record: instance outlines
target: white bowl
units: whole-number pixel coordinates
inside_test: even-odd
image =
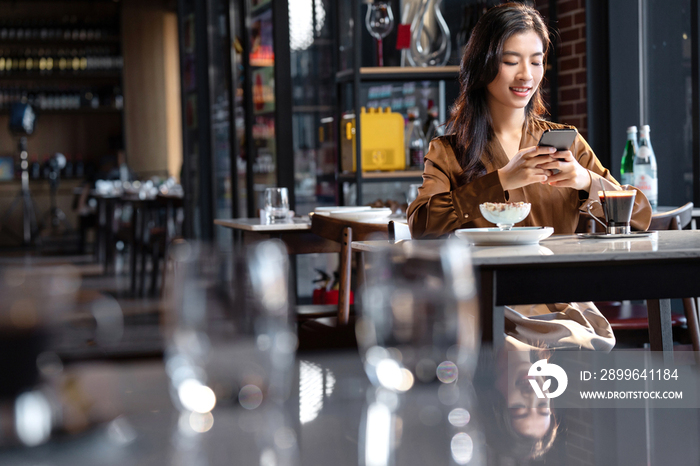
[[[529,215],[531,207],[531,203],[520,202],[498,203],[487,203],[479,204],[480,210],[485,219],[495,224],[500,228],[506,230],[512,228],[513,225],[523,220]]]

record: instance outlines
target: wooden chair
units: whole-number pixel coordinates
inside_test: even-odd
[[[388,240],[390,236],[389,231],[389,223],[369,223],[344,220],[326,215],[310,213],[311,223],[311,231],[320,237],[337,243],[339,256],[339,291],[338,306],[335,315],[340,326],[348,323],[350,318],[350,302],[352,255],[351,242],[378,239]],[[360,252],[356,252],[356,259],[357,281],[358,287],[364,280],[364,255]],[[329,317],[334,314],[326,312],[300,313],[301,318],[310,318]]]
[[[624,305],[618,302],[602,302],[596,304],[600,310],[610,323],[613,330],[638,330],[648,328],[648,321],[646,305],[640,304],[634,304]],[[692,218],[693,203],[689,202],[683,206],[670,211],[653,214],[649,230],[680,230],[691,224]],[[694,351],[700,351],[700,329],[698,325],[698,316],[695,297],[683,298],[684,315],[672,314],[672,326],[677,327],[686,325],[689,333]]]

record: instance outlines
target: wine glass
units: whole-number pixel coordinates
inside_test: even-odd
[[[376,39],[377,47],[377,60],[378,66],[384,66],[383,59],[382,39],[387,36],[393,27],[394,21],[391,5],[383,1],[376,1],[368,6],[367,14],[365,20],[366,27],[370,34]]]

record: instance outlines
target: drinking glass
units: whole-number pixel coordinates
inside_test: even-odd
[[[394,21],[392,9],[389,3],[382,1],[376,1],[369,5],[365,19],[365,25],[370,34],[375,38],[377,47],[377,62],[378,66],[384,66],[383,58],[382,39],[387,36],[393,27]]]
[[[475,297],[475,284],[468,246],[464,243],[450,241],[441,249],[439,259],[422,256],[398,245],[373,255],[365,286],[361,294],[361,316],[357,325],[357,338],[365,371],[373,386],[369,391],[360,432],[360,465],[386,465],[407,463],[417,456],[433,458],[435,463],[464,464],[474,456],[475,432],[473,423],[455,421],[455,418],[467,419],[474,403],[470,380],[476,365],[479,338],[478,307]]]
[[[273,223],[286,221],[289,213],[289,201],[287,188],[281,187],[273,187],[271,188],[266,188],[264,195],[264,206],[267,222]]]
[[[77,294],[80,287],[80,274],[75,267],[66,265],[56,266],[25,265],[25,266],[0,267],[0,370],[3,379],[0,385],[0,405],[3,429],[0,438],[0,448],[19,445],[36,446],[49,440],[54,432],[66,426],[66,420],[61,414],[62,407],[58,401],[57,387],[54,383],[63,365],[51,348],[60,339],[59,330],[76,307]]]
[[[357,327],[357,336],[366,372],[373,384],[399,392],[405,392],[418,382],[431,383],[437,379],[446,384],[456,381],[460,371],[468,377],[475,364],[479,340],[478,307],[475,295],[475,283],[468,245],[459,241],[449,241],[440,249],[439,260],[406,251],[401,245],[373,254],[361,300],[361,315]]]
[[[252,430],[261,454],[272,450],[279,464],[295,464],[296,444],[284,403],[290,395],[297,339],[289,318],[288,260],[285,247],[280,241],[275,240],[257,243],[243,251],[223,252],[207,244],[181,241],[173,249],[174,273],[168,287],[168,319],[165,358],[172,402],[181,414],[180,427],[200,433],[212,428],[217,411],[237,410],[237,415]],[[280,436],[288,440],[277,445],[274,439]]]
[[[408,205],[409,205],[417,198],[418,194],[418,189],[423,185],[419,184],[411,184],[408,191],[406,195]]]
[[[610,191],[602,190],[598,192],[600,200],[595,200],[588,206],[587,211],[592,218],[605,227],[607,234],[630,234],[631,230],[630,225],[631,217],[634,207],[634,203],[636,191],[624,185],[622,190],[614,190]],[[605,223],[591,212],[591,208],[593,203],[599,203],[603,209],[605,219]]]

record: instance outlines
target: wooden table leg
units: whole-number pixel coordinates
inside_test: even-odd
[[[139,275],[138,284],[139,282],[139,296],[143,296],[145,292],[146,266],[147,265],[146,242],[148,227],[151,220],[151,212],[148,205],[142,204],[140,209],[141,213],[141,219],[138,242],[139,246],[138,247],[141,260],[141,265],[138,271]]]
[[[133,207],[131,222],[130,241],[130,287],[132,296],[136,297],[137,277],[137,272],[136,268],[137,262],[137,253],[136,249],[139,214],[139,209],[136,203],[132,203]]]
[[[105,247],[105,273],[112,275],[115,271],[114,263],[115,259],[115,252],[114,233],[113,229],[114,225],[115,201],[114,198],[105,200],[106,205],[105,209],[106,213]]]
[[[105,238],[106,234],[106,201],[101,198],[96,199],[98,203],[97,214],[97,234],[95,250],[96,261],[103,266],[104,273],[106,273],[106,242]]]
[[[669,354],[672,359],[673,341],[671,322],[671,308],[670,299],[652,300],[647,300],[648,319],[649,323],[648,327],[649,331],[650,346],[652,351],[662,351]],[[664,355],[665,361],[668,357]]]

